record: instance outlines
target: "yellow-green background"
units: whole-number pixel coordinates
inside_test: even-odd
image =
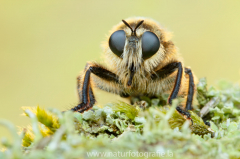
[[[25,126],[30,123],[29,119],[20,115],[22,113],[21,106],[34,106],[39,105],[43,107],[53,107],[62,110],[68,109],[76,105],[78,100],[75,88],[76,86],[76,77],[80,71],[84,68],[86,61],[95,60],[100,60],[101,52],[100,44],[111,27],[119,22],[123,19],[132,16],[141,16],[150,17],[158,21],[165,27],[174,32],[174,40],[185,60],[185,65],[190,66],[198,77],[207,77],[209,83],[213,84],[220,79],[227,79],[234,82],[240,82],[240,1],[227,1],[217,0],[213,1],[203,0],[199,1],[187,0],[176,1],[148,0],[94,0],[82,1],[78,0],[70,1],[59,0],[55,1],[40,0],[42,1],[30,0],[23,1],[15,0],[0,0],[0,118],[8,119],[18,126]],[[96,97],[99,103],[102,104],[121,98],[97,90]],[[0,126],[0,137],[5,136],[9,137],[9,132]]]

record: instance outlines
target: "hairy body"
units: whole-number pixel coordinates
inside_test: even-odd
[[[183,99],[179,107],[183,112],[189,110],[193,109],[195,97],[197,79],[193,74],[190,69],[185,67],[176,47],[171,40],[171,34],[157,23],[153,20],[140,17],[135,18],[130,18],[125,21],[121,22],[113,28],[103,45],[104,54],[107,66],[104,66],[95,62],[88,62],[83,72],[78,77],[78,91],[80,100],[80,104],[72,109],[74,111],[84,112],[86,110],[90,109],[96,101],[93,92],[93,87],[125,97],[132,96],[157,96],[163,93],[169,93],[168,103],[171,104],[172,99],[179,97]],[[124,44],[122,48],[118,46],[121,41],[116,40],[114,33],[118,31],[119,40],[125,35]],[[158,39],[151,43],[151,37]],[[153,49],[147,47],[152,45],[153,45]],[[157,48],[154,53],[154,48]]]

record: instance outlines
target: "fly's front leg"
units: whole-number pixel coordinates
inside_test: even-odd
[[[79,76],[77,79],[77,86],[80,102],[80,104],[79,104],[70,110],[81,112],[80,113],[92,108],[96,101],[92,90],[92,86],[93,80],[91,80],[91,74],[93,74],[100,78],[102,80],[106,82],[112,82],[119,85],[119,83],[118,76],[110,71],[109,71],[103,67],[98,64],[96,64],[88,63],[85,68],[85,70],[84,74]],[[96,86],[103,90],[104,90],[105,87],[101,87],[99,84],[95,84]]]
[[[79,95],[81,102],[80,104],[79,104],[75,107],[70,110],[81,112],[80,113],[84,112],[84,111],[89,109],[92,108],[92,107],[96,101],[95,102],[95,98],[93,94],[91,85],[90,81],[90,77],[91,71],[90,69],[87,69],[83,78],[82,89],[80,84],[81,80],[79,75],[77,82],[78,80],[78,89]]]
[[[82,81],[83,76],[84,77],[83,75],[79,75],[77,78],[77,89],[80,103],[82,103],[83,96],[82,92],[83,88],[82,87],[82,83],[84,83],[84,81]],[[96,102],[93,92],[91,84],[89,86],[89,93],[90,105],[94,105],[95,101]],[[77,107],[72,108],[72,110],[77,111],[75,110],[80,109],[80,108],[79,104],[77,109]],[[87,67],[88,69],[88,64],[87,64],[84,71],[86,72]]]
[[[181,85],[183,76],[183,70],[182,63],[180,62],[174,62],[169,64],[157,71],[156,70],[156,74],[153,74],[152,77],[153,80],[159,80],[163,79],[167,77],[177,70],[177,74],[172,92],[171,93],[169,96],[168,101],[169,104],[172,104],[172,100],[176,98],[180,90]],[[177,106],[176,110],[181,114],[185,116],[186,118],[190,119],[190,113],[186,110],[191,110],[192,108],[192,103],[194,88],[194,84],[192,74],[190,69],[186,69],[185,67],[185,74],[186,72],[189,76],[189,87],[188,91],[187,102],[185,106]]]
[[[183,110],[182,108],[178,106],[176,109],[177,109],[177,111],[185,116],[187,117],[185,118],[191,119],[190,116],[191,116],[189,112],[188,111],[188,110],[192,110],[193,109],[192,106],[193,99],[194,93],[194,89],[195,87],[193,75],[191,69],[187,68],[185,68],[184,71],[188,76],[189,81],[188,84],[188,89],[187,98],[186,105],[185,105]],[[175,86],[178,85],[176,84],[178,80],[178,75],[176,81]],[[169,99],[171,100],[174,99],[174,97],[173,99],[171,95]],[[175,90],[175,87],[174,88]],[[174,90],[173,91],[174,93]]]
[[[178,70],[175,82],[174,87],[168,99],[168,103],[171,104],[172,104],[172,100],[176,98],[180,89],[182,79],[183,71],[182,65],[181,62],[178,62],[176,68],[177,66]]]
[[[188,111],[188,110],[192,110],[192,105],[194,93],[194,87],[195,87],[193,75],[191,69],[187,68],[186,67],[184,71],[188,76],[189,81],[188,86],[188,90],[187,99],[185,107],[185,110],[179,107],[179,106],[176,108],[178,112],[184,115],[184,117],[185,115],[187,119],[191,119],[191,116],[189,112]],[[207,125],[210,123],[204,123]]]
[[[183,70],[182,63],[180,62],[178,62],[177,65],[178,70],[174,86],[172,91],[168,99],[168,103],[171,104],[172,104],[172,100],[176,98],[179,92],[181,85],[183,74]],[[183,109],[179,106],[177,106],[176,109],[180,114],[184,115],[187,119],[191,119],[190,116],[191,116],[189,112],[188,111]],[[184,106],[185,108],[187,107],[185,106]]]
[[[165,66],[159,70],[158,69],[154,75],[153,73],[151,77],[153,81],[154,80],[161,80],[169,76],[174,72],[177,70],[177,74],[174,86],[172,91],[168,99],[168,103],[171,104],[172,104],[172,100],[176,98],[179,92],[182,80],[183,72],[183,70],[181,62],[173,62]]]

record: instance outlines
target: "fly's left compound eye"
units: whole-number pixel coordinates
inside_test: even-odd
[[[147,59],[154,55],[159,49],[160,45],[160,42],[157,36],[153,33],[149,31],[146,31],[142,36],[142,55],[143,59]]]
[[[122,55],[124,48],[125,44],[126,36],[125,32],[123,30],[119,30],[115,32],[111,35],[111,36],[109,40],[109,44],[110,48],[111,49],[113,53],[120,57]]]

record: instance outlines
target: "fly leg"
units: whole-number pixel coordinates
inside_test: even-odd
[[[97,87],[103,90],[108,91],[115,93],[118,93],[118,85],[120,84],[119,81],[118,76],[105,68],[102,66],[98,64],[90,63],[88,63],[85,68],[85,69],[84,73],[77,77],[77,86],[80,103],[70,110],[75,111],[82,113],[87,110],[91,109],[92,107],[96,102],[95,97],[93,93],[92,86],[93,84]],[[101,85],[102,82],[105,82],[106,84],[105,86]],[[108,87],[108,84],[109,86],[111,82],[111,88]],[[93,74],[96,76],[96,77],[95,77],[90,75]],[[97,82],[95,81],[102,80],[102,81]],[[96,78],[97,77],[100,79],[96,79]]]

